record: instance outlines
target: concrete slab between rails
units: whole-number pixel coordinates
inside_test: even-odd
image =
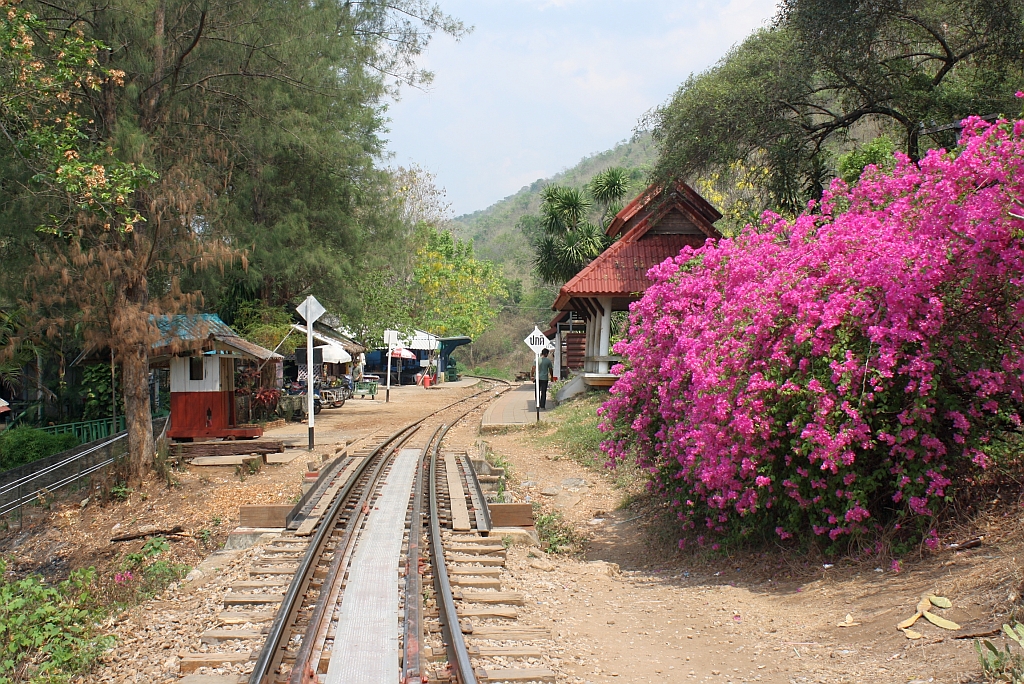
[[[285,528],[264,528],[238,527],[229,534],[227,539],[223,548],[224,551],[235,551],[247,549],[259,543],[266,543],[277,537],[284,532]]]
[[[534,528],[512,527],[492,527],[489,533],[489,538],[495,538],[503,540],[510,536],[512,545],[535,546],[540,546],[539,536]]]
[[[517,428],[537,422],[537,418],[534,385],[529,382],[505,393],[490,405],[484,413],[481,420],[480,431],[484,433],[489,432],[494,432],[509,428]],[[545,421],[545,409],[540,411],[540,420]]]

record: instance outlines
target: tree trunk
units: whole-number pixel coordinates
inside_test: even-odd
[[[131,347],[123,356],[122,364],[123,376],[123,396],[130,454],[130,480],[137,483],[152,466],[154,453],[154,441],[152,432],[150,398],[148,377],[149,371],[148,351],[144,345],[138,344]]]

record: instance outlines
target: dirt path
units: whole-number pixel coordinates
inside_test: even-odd
[[[1005,614],[1019,598],[1021,573],[1016,560],[1024,550],[1016,539],[961,552],[950,550],[902,566],[899,572],[865,563],[830,566],[781,551],[743,558],[673,553],[668,545],[652,542],[643,518],[628,509],[619,509],[624,493],[604,470],[587,468],[546,445],[535,428],[486,438],[497,455],[512,465],[511,495],[518,501],[540,501],[543,512],[558,511],[588,540],[581,558],[550,554],[551,572],[533,567],[525,549],[517,550],[516,578],[534,594],[529,610],[548,620],[558,635],[558,667],[567,682],[677,682],[958,682],[981,681],[972,639],[955,639],[955,635],[986,632],[1010,618]],[[950,597],[954,608],[935,612],[962,625],[961,631],[946,631],[921,620],[914,627],[923,637],[911,642],[895,626],[912,613],[925,592]],[[599,560],[619,565],[621,575],[607,576]],[[853,626],[839,627],[849,614]]]

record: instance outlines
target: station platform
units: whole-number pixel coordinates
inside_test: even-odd
[[[533,383],[525,383],[505,393],[488,408],[483,415],[480,428],[481,432],[487,432],[496,431],[512,427],[520,427],[537,422],[535,398],[535,392]],[[550,410],[555,403],[549,390],[547,405]],[[545,421],[545,410],[540,412],[540,420]]]

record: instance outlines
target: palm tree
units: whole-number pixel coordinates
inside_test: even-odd
[[[618,212],[616,207],[627,194],[632,179],[630,172],[618,167],[612,167],[594,176],[585,191],[579,189],[552,185],[542,191],[539,224],[541,232],[535,233],[527,228],[532,226],[532,221],[521,221],[524,230],[532,240],[535,252],[535,270],[541,281],[551,284],[563,283],[574,276],[609,246],[612,242],[605,234],[608,218]],[[596,204],[601,213],[596,223],[590,221],[588,217]]]

